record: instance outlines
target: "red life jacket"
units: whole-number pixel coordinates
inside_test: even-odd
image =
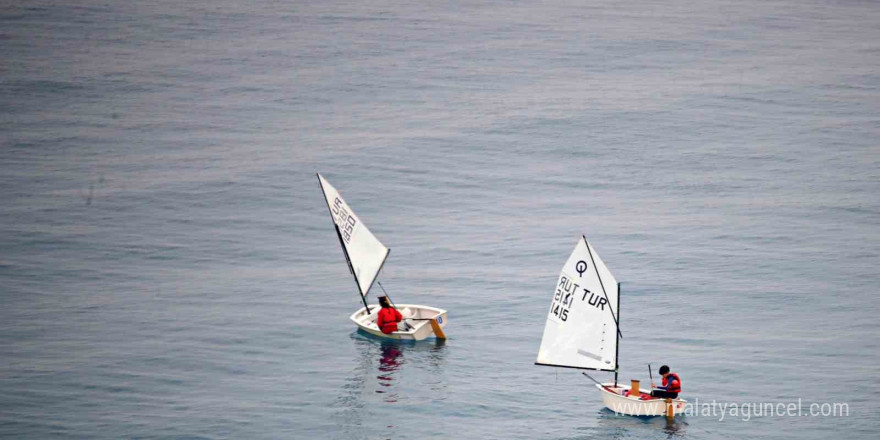
[[[390,334],[398,330],[397,323],[402,320],[402,315],[396,309],[389,307],[383,308],[378,312],[377,325],[382,332],[386,334]]]
[[[663,378],[662,382],[668,392],[679,393],[681,392],[681,381],[678,375],[670,372],[667,376]]]

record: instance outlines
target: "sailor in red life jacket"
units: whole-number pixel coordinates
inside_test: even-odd
[[[377,298],[382,308],[378,313],[377,322],[376,320],[377,325],[382,332],[386,334],[390,334],[398,330],[397,323],[403,319],[401,313],[390,305],[386,296],[381,296]]]
[[[676,398],[681,391],[681,381],[679,377],[676,373],[672,373],[667,365],[660,366],[659,372],[662,376],[662,386],[657,386],[653,383],[651,383],[652,388],[659,388],[652,391],[650,396],[662,398]]]

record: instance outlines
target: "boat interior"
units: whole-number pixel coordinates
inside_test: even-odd
[[[631,393],[631,387],[622,385],[615,387],[612,385],[605,385],[604,388],[608,391],[621,396],[635,399],[637,397]],[[657,400],[662,398],[652,396],[648,393],[647,393],[639,389],[639,394],[638,399],[643,401],[648,400]]]

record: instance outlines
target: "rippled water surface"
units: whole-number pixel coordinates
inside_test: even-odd
[[[413,2],[103,2],[89,1],[6,2],[0,13],[0,438],[323,438],[527,439],[620,438],[873,438],[880,421],[878,264],[880,260],[880,7],[860,1]],[[685,399],[730,402],[847,402],[848,417],[685,417],[668,427],[663,420],[620,417],[603,410],[597,391],[578,371],[533,366],[554,282],[579,234],[587,237],[622,284],[620,380],[647,379],[647,364],[669,364],[683,378]],[[313,173],[322,172],[392,252],[379,279],[395,301],[448,308],[447,343],[390,344],[357,334],[347,317],[360,305]]]

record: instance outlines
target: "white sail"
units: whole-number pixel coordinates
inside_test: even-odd
[[[617,364],[618,285],[616,280],[583,236],[563,267],[555,287],[536,363],[542,365],[613,371]]]
[[[389,251],[366,227],[342,198],[338,191],[318,173],[319,179],[332,219],[338,227],[339,237],[348,259],[362,296],[366,296],[383,265]]]

